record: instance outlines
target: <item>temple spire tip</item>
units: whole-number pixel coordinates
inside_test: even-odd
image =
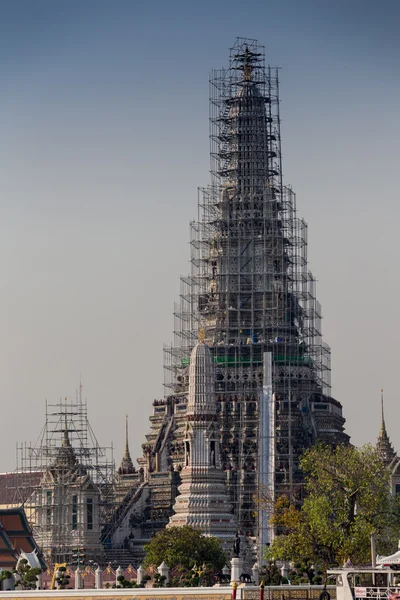
[[[134,466],[130,455],[128,435],[128,416],[126,413],[125,418],[125,448],[119,471],[120,474],[130,474],[135,472]]]

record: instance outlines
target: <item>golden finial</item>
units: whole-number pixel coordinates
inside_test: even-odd
[[[198,337],[199,343],[204,343],[205,335],[205,329],[202,327],[201,326],[199,330]]]

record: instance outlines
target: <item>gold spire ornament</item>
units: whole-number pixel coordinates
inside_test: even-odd
[[[125,448],[123,456],[118,472],[121,474],[131,474],[135,472],[135,469],[130,454],[128,436],[128,415],[126,415],[125,424]]]

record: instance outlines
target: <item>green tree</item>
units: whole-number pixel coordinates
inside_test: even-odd
[[[113,588],[144,588],[146,583],[149,579],[151,579],[149,576],[148,578],[144,577],[143,579],[143,583],[141,584],[137,584],[136,581],[132,580],[128,580],[122,575],[117,577],[117,581],[118,583],[113,585]],[[108,583],[108,587],[110,587],[109,585]]]
[[[9,579],[13,579],[13,573],[10,571],[6,570],[2,570],[0,574],[0,588],[1,590],[1,585],[4,580]]]
[[[275,539],[268,552],[268,556],[288,560],[323,564],[324,566],[341,564],[349,558],[356,564],[367,564],[370,560],[370,535],[375,534],[378,554],[392,553],[400,534],[400,518],[399,501],[390,494],[390,473],[385,467],[376,449],[368,445],[360,448],[344,445],[335,447],[318,444],[303,455],[300,465],[305,475],[305,499],[300,509],[283,497],[279,498],[275,505],[273,524],[283,533]]]
[[[35,567],[31,568],[27,560],[22,558],[18,563],[17,567],[14,571],[15,577],[15,586],[21,586],[22,589],[34,589],[36,588],[38,576],[42,571],[40,568]]]
[[[280,585],[283,583],[288,583],[288,580],[282,576],[280,570],[274,563],[275,562],[270,561],[267,565],[262,568],[260,572],[260,580],[265,586],[269,586]]]
[[[323,571],[315,567],[315,565],[310,561],[306,561],[302,561],[294,564],[291,570],[288,574],[287,578],[290,583],[295,585],[300,584],[312,584],[319,585],[323,583]]]
[[[226,557],[221,544],[220,540],[215,537],[204,536],[201,531],[189,526],[167,528],[158,532],[144,548],[146,553],[144,562],[144,566],[154,565],[158,566],[164,561],[170,568],[181,565],[187,569],[191,569],[195,564],[200,565],[205,565],[219,571],[223,568],[226,562]]]
[[[67,574],[67,568],[64,566],[60,566],[58,569],[58,574],[55,580],[57,584],[59,589],[64,589],[69,585],[70,581],[70,575]]]
[[[157,572],[154,576],[154,580],[153,587],[158,588],[165,587],[166,583],[166,577],[165,575],[161,575],[158,573]]]

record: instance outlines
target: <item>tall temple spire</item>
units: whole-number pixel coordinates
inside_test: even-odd
[[[70,440],[68,427],[67,416],[67,411],[65,408],[64,419],[64,426],[62,430],[63,435],[61,445],[58,451],[58,454],[56,460],[56,465],[64,467],[69,468],[73,467],[77,462],[76,454]]]
[[[386,428],[384,416],[384,398],[383,393],[384,391],[382,387],[381,392],[381,432],[385,432],[386,434]]]
[[[128,434],[128,415],[126,415],[125,432],[125,448],[123,457],[120,466],[118,470],[119,474],[131,474],[135,472],[135,468],[134,468],[129,449]]]
[[[170,526],[190,525],[200,529],[206,534],[218,537],[228,545],[233,539],[237,528],[226,486],[226,476],[221,464],[220,447],[220,434],[217,422],[217,408],[214,387],[215,377],[213,361],[210,350],[206,344],[198,342],[191,353],[189,372],[189,396],[186,417],[186,427],[184,436],[185,456],[185,465],[181,472],[181,485],[173,509],[175,514],[170,519]]]
[[[316,281],[309,269],[307,255],[307,224],[298,217],[295,194],[283,181],[280,122],[279,71],[266,65],[264,49],[256,40],[238,38],[230,50],[229,67],[211,71],[210,103],[211,183],[199,189],[198,216],[190,225],[190,274],[182,276],[179,301],[174,312],[174,343],[165,347],[165,399],[154,403],[150,426],[139,462],[153,498],[148,520],[143,527],[162,528],[173,508],[170,524],[184,523],[196,518],[206,530],[212,507],[219,523],[220,505],[211,505],[214,476],[222,483],[221,498],[228,489],[228,502],[233,504],[237,526],[250,539],[262,539],[263,522],[254,499],[263,493],[260,464],[263,459],[262,404],[265,354],[272,359],[271,375],[275,410],[274,463],[269,473],[274,494],[287,496],[297,502],[304,478],[299,465],[301,453],[318,439],[328,444],[348,443],[341,403],[331,396],[330,377],[330,348],[323,340],[321,328],[321,308],[316,297]],[[180,477],[179,496],[175,498]]]
[[[70,447],[71,447],[71,445],[69,437],[68,427],[67,418],[67,414],[65,413],[64,417],[65,421],[65,424],[63,432],[63,437],[62,446],[63,448]]]
[[[215,396],[215,378],[212,355],[207,345],[204,342],[200,341],[194,348],[191,355],[189,370],[189,387],[187,411],[187,415],[198,416],[215,416],[217,410]]]
[[[383,389],[381,389],[381,426],[377,442],[376,447],[381,457],[385,464],[388,464],[395,458],[396,454],[393,448],[387,433],[385,421],[384,416],[384,400]]]

